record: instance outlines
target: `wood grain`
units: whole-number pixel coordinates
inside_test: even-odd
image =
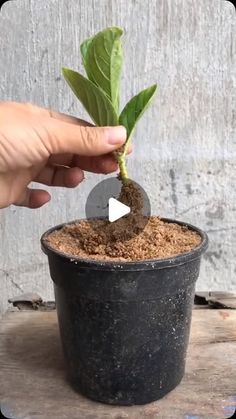
[[[189,346],[185,376],[181,384],[162,400],[143,406],[121,407],[109,406],[91,401],[74,392],[66,380],[55,312],[13,312],[8,314],[0,324],[0,401],[12,414],[14,418],[29,419],[56,419],[60,418],[85,419],[180,419],[221,419],[229,417],[236,405],[236,310],[218,310],[200,309],[193,312],[191,335],[191,341]]]

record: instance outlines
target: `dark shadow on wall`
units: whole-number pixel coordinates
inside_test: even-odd
[[[11,0],[4,0],[0,1],[0,10],[4,3],[6,3],[8,1],[13,1]],[[1,415],[0,418],[1,419]]]
[[[225,0],[223,1],[227,1],[232,4],[235,8],[236,11],[236,4],[235,0]],[[235,414],[236,414],[236,413],[235,412]],[[236,416],[235,415],[235,417],[236,417]]]
[[[11,416],[6,416],[6,414],[7,414],[5,410],[6,410],[5,407],[1,406],[1,403],[0,406],[0,419],[13,419],[13,417]]]

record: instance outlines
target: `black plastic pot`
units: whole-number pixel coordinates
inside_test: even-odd
[[[161,398],[178,385],[184,375],[186,351],[188,344],[195,285],[199,272],[200,258],[207,247],[207,235],[195,227],[185,223],[177,222],[181,225],[186,225],[200,234],[202,238],[202,244],[190,252],[172,258],[134,262],[106,262],[83,260],[68,256],[49,247],[45,239],[54,229],[60,229],[63,225],[56,226],[45,233],[41,239],[43,251],[48,255],[50,271],[54,284],[57,309],[61,338],[70,380],[78,391],[92,399],[106,403],[121,405],[144,404]],[[164,220],[170,222],[176,222],[175,220]]]

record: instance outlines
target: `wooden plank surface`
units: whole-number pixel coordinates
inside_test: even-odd
[[[191,335],[191,342],[189,346],[186,371],[185,377],[180,385],[162,400],[143,406],[122,407],[110,406],[90,401],[75,392],[66,381],[55,310],[51,312],[36,312],[28,311],[8,313],[0,324],[0,402],[10,417],[17,419],[60,419],[64,418],[77,419],[154,419],[158,418],[171,419],[222,419],[232,416],[236,402],[236,310],[218,310],[200,309],[193,312]]]

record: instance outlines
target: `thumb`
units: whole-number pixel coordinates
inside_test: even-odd
[[[49,135],[48,140],[49,144],[46,145],[52,154],[68,153],[77,154],[84,156],[96,156],[109,153],[121,147],[125,143],[126,137],[126,130],[124,126],[100,127],[82,126],[61,121],[51,118],[47,124],[46,128]]]

